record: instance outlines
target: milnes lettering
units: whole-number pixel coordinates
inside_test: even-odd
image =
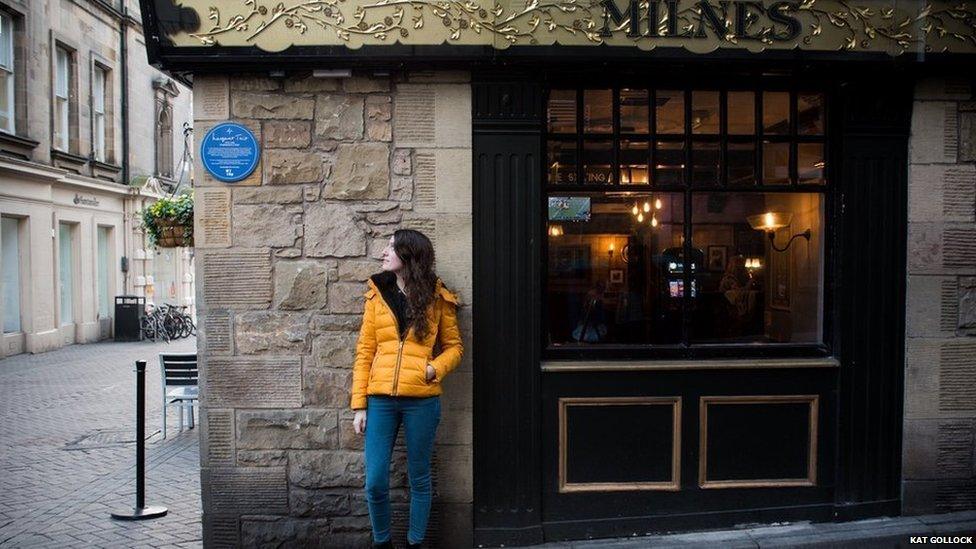
[[[723,0],[714,4],[706,0],[694,2],[684,2],[680,0],[630,0],[623,11],[614,0],[600,0],[604,10],[603,25],[600,35],[607,38],[627,24],[627,38],[673,38],[696,39],[717,38],[721,40],[749,40],[787,42],[797,38],[801,31],[801,24],[796,15],[799,4],[794,2],[780,1],[765,5],[759,1],[737,0]],[[646,6],[646,13],[641,13],[642,4]]]

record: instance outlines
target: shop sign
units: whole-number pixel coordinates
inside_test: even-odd
[[[680,47],[697,54],[722,49],[737,49],[758,52],[766,50],[799,50],[902,53],[937,52],[976,53],[976,4],[953,0],[895,0],[886,2],[838,0],[473,0],[450,2],[439,0],[286,0],[268,3],[251,0],[181,0],[179,9],[172,7],[173,0],[154,0],[161,29],[168,32],[167,40],[176,47],[209,46],[254,46],[272,53],[293,46],[345,46],[353,50],[365,45],[448,45],[493,47],[566,45],[619,46],[650,50],[660,47]]]
[[[72,202],[77,205],[83,205],[96,207],[100,204],[96,196],[86,197],[76,193]]]
[[[217,125],[207,132],[201,144],[201,160],[206,170],[215,178],[224,182],[231,183],[243,180],[251,174],[257,166],[259,155],[259,146],[252,132],[241,124],[226,122]]]

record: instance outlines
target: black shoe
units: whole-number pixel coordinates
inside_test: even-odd
[[[380,543],[373,543],[372,547],[375,549],[394,549],[394,547],[391,540],[387,540],[387,541]]]

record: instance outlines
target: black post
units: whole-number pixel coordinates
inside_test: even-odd
[[[120,520],[143,520],[161,517],[166,515],[168,511],[165,507],[159,506],[145,507],[145,382],[146,360],[138,360],[136,365],[136,507],[130,511],[111,513],[112,518]]]

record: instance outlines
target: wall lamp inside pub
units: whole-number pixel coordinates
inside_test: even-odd
[[[767,233],[772,248],[777,251],[782,252],[786,251],[795,239],[799,237],[803,237],[809,241],[811,237],[811,231],[808,227],[804,232],[792,235],[786,245],[782,249],[776,246],[775,241],[776,231],[781,228],[789,226],[792,219],[792,213],[774,212],[770,211],[766,213],[748,216],[747,220],[753,229],[763,231]]]

